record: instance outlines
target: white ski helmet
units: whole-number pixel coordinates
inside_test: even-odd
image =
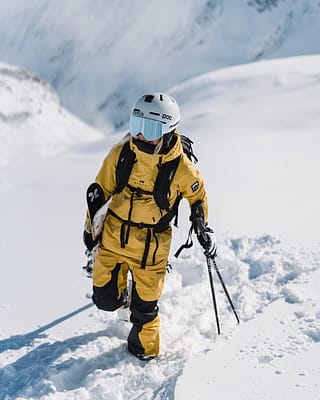
[[[168,95],[160,92],[153,92],[143,96],[136,102],[131,111],[130,120],[130,132],[132,136],[136,136],[141,132],[145,138],[150,141],[160,138],[164,134],[172,131],[180,124],[180,109],[175,99]]]

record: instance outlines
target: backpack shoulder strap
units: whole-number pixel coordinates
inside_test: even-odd
[[[156,202],[160,209],[168,210],[169,208],[168,194],[170,193],[170,186],[175,174],[179,164],[181,156],[178,157],[172,160],[165,163],[159,165],[159,169],[158,173],[154,187],[154,197]]]
[[[157,178],[155,183],[154,190],[154,194],[155,200],[160,209],[169,210],[169,205],[168,196],[170,192],[170,186],[175,174],[179,164],[181,158],[180,156],[168,162],[159,165],[159,169]],[[183,151],[192,162],[196,163],[198,160],[193,151],[192,145],[193,141],[185,135],[180,134],[180,138],[183,150]]]
[[[129,140],[123,146],[120,153],[116,169],[116,189],[117,193],[121,192],[127,184],[134,164],[136,160],[136,154],[131,149]]]

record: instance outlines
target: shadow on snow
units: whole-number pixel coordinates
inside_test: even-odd
[[[31,332],[25,334],[12,336],[10,338],[6,339],[0,341],[0,353],[1,353],[7,350],[17,350],[21,348],[26,346],[30,346],[34,340],[42,338],[46,336],[45,332],[49,329],[65,321],[86,310],[92,307],[94,303],[90,303],[80,308],[41,327]]]
[[[182,366],[185,360],[176,360],[177,364],[172,374],[167,375],[161,382],[149,382],[153,369],[145,368],[147,364],[128,354],[126,341],[113,347],[93,358],[73,357],[72,353],[82,346],[86,346],[101,337],[114,337],[117,330],[117,324],[109,326],[103,330],[69,338],[61,341],[43,343],[36,347],[34,341],[45,337],[45,331],[89,308],[93,305],[88,304],[52,322],[24,335],[19,335],[0,341],[0,353],[9,350],[18,350],[27,346],[27,353],[11,363],[0,369],[0,399],[10,400],[19,397],[37,399],[53,393],[77,389],[86,385],[86,379],[97,370],[110,370],[110,379],[117,369],[121,376],[121,369],[127,365],[129,357],[138,376],[134,373],[129,380],[142,380],[139,389],[143,391],[143,384],[148,383],[145,388],[152,389],[152,399],[173,399],[177,377],[181,374]],[[167,370],[167,356],[163,361],[157,360],[157,368]],[[64,359],[63,355],[71,355],[68,359]],[[177,356],[173,355],[173,361]],[[136,397],[140,398],[141,394]]]

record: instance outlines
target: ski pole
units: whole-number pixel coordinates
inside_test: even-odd
[[[206,255],[207,259],[207,261],[209,257],[214,266],[214,268],[217,274],[224,291],[225,294],[228,300],[234,314],[238,324],[240,323],[240,321],[233,304],[230,296],[225,285],[221,275],[214,258],[209,255]]]
[[[240,324],[240,321],[235,309],[234,305],[233,304],[230,296],[225,285],[221,275],[219,271],[216,263],[214,259],[213,260],[213,264],[216,272],[218,276],[225,293],[226,296],[228,300],[234,314],[238,324]]]
[[[210,285],[211,289],[213,303],[217,328],[218,334],[219,336],[221,332],[220,327],[218,312],[216,300],[214,287],[213,280],[212,272],[211,257],[206,255],[208,269]]]

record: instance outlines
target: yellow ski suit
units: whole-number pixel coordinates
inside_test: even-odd
[[[164,229],[157,229],[157,224],[167,211],[160,209],[156,202],[152,193],[158,173],[158,167],[160,163],[165,163],[180,157],[178,166],[170,186],[168,198],[171,208],[179,195],[188,200],[190,206],[197,201],[202,200],[206,219],[208,214],[207,197],[202,178],[194,165],[183,152],[179,133],[175,130],[176,142],[167,154],[149,154],[139,149],[132,137],[127,136],[126,140],[130,140],[130,147],[136,156],[136,161],[133,166],[127,185],[119,194],[116,190],[116,169],[119,157],[124,141],[115,145],[105,159],[95,181],[103,188],[106,199],[110,199],[107,216],[105,220],[101,243],[95,259],[93,271],[93,300],[98,308],[108,311],[114,311],[123,304],[123,291],[127,286],[127,273],[131,271],[133,285],[130,306],[132,327],[128,339],[128,350],[137,356],[157,356],[159,352],[159,334],[160,322],[157,304],[163,289],[164,282],[172,234],[170,224],[166,225]],[[134,192],[132,188],[140,189]]]

